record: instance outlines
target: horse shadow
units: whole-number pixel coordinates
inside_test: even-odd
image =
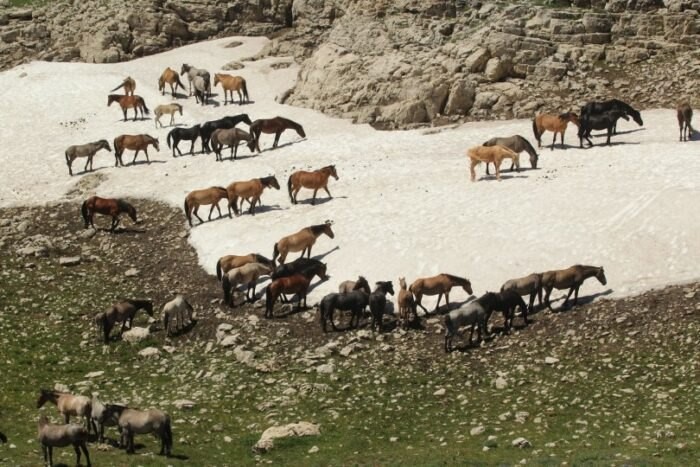
[[[276,147],[271,146],[261,150],[260,152],[272,151],[275,150],[289,146],[300,143],[306,140],[306,138],[301,138],[301,139],[280,144]]]
[[[625,145],[638,145],[642,143],[636,142],[628,142],[616,141],[612,141],[608,144],[602,144],[585,146],[583,149],[589,149],[595,147],[609,147]]]
[[[613,290],[609,288],[604,291],[582,297],[579,297],[578,301],[576,306],[573,305],[573,298],[569,298],[570,302],[565,308],[562,304],[558,309],[552,311],[556,313],[561,312],[566,312],[570,311],[575,308],[592,303],[596,298],[601,297],[607,296],[612,294]],[[566,296],[564,295],[555,300],[549,300],[552,301],[564,300]]]
[[[317,197],[314,204],[312,204],[313,198],[306,199],[298,201],[297,204],[316,205],[320,205],[329,202],[334,199],[347,199],[347,196],[333,196],[335,197],[331,197],[319,198]]]
[[[146,233],[145,229],[132,228],[126,227],[118,227],[112,232],[109,228],[105,228],[99,229],[104,232],[108,232],[117,235],[132,235]]]
[[[325,257],[329,255],[335,251],[340,249],[340,246],[336,245],[336,246],[322,254],[313,256],[315,257],[312,258],[319,261],[322,261]]]
[[[177,99],[186,99],[191,96],[186,94],[182,93],[175,92],[175,93],[171,95],[172,98]],[[167,93],[166,94],[167,96]]]
[[[631,129],[622,131],[618,131],[611,136],[635,133],[636,132],[645,131],[645,128],[637,128],[635,129]],[[593,137],[607,137],[607,132],[602,132],[604,133],[592,134]]]
[[[144,164],[148,165],[152,163],[163,164],[163,163],[167,163],[167,161],[161,160],[152,160],[148,161],[142,160],[132,162],[127,165],[124,166],[133,166],[144,165]]]
[[[243,106],[248,105],[255,104],[256,101],[251,100],[246,102],[241,103],[237,102],[232,102],[230,101],[222,105],[234,105]]]
[[[228,213],[227,215],[224,208],[221,216],[213,214],[211,220],[207,219],[202,222],[199,221],[194,214],[192,214],[193,226],[191,227],[197,227],[214,222],[220,221],[225,219],[229,219]],[[209,217],[206,213],[204,217]],[[218,211],[215,213],[218,214]],[[196,224],[193,222],[197,222]]]
[[[501,177],[500,175],[501,180],[516,179],[527,179],[528,177],[524,175],[512,175],[508,174],[508,175],[502,173],[501,171]],[[494,174],[490,175],[485,175],[480,178],[479,181],[485,181],[489,182],[498,181],[498,180]],[[513,172],[516,173],[518,172]]]
[[[256,207],[255,211],[255,215],[273,211],[280,211],[284,209],[279,205],[277,204],[274,205],[265,205]],[[246,209],[241,212],[241,215],[248,214],[249,214],[249,209]]]
[[[474,295],[470,295],[466,300],[460,302],[454,301],[449,304],[449,306],[443,305],[436,310],[426,312],[424,310],[424,317],[428,318],[432,316],[442,316],[448,313],[452,310],[463,306],[478,298]]]
[[[143,117],[138,117],[135,119],[132,117],[127,118],[126,120],[122,119],[119,119],[118,122],[125,123],[140,121],[144,121],[151,120],[153,119],[151,117],[141,116]]]

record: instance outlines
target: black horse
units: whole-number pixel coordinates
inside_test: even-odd
[[[580,147],[583,148],[583,141],[584,137],[589,143],[589,147],[594,146],[590,138],[592,130],[607,130],[607,138],[606,145],[610,145],[611,136],[613,135],[617,120],[621,118],[629,121],[629,117],[623,112],[616,110],[612,110],[599,114],[589,114],[580,119],[578,134],[580,141]]]
[[[369,305],[372,316],[372,330],[375,330],[375,325],[381,334],[382,330],[383,317],[386,307],[386,293],[390,293],[393,297],[394,293],[393,286],[391,281],[380,281],[376,283],[376,287],[369,297]]]
[[[194,154],[193,150],[196,139],[201,135],[201,126],[198,124],[190,128],[175,128],[170,131],[167,136],[167,143],[169,148],[171,148],[171,139],[172,141],[172,145],[173,157],[176,157],[175,151],[177,151],[181,157],[184,154],[179,150],[178,145],[181,140],[186,140],[191,141],[191,145],[189,154],[192,155]]]
[[[202,142],[202,152],[210,153],[211,151],[209,144],[212,133],[217,129],[229,129],[235,127],[238,123],[243,122],[250,125],[251,121],[247,114],[241,114],[233,116],[228,116],[217,120],[205,122],[201,127],[200,134]]]
[[[485,308],[487,314],[486,323],[490,318],[491,314],[495,311],[499,311],[503,313],[504,317],[504,322],[506,333],[511,329],[514,318],[516,308],[520,307],[526,326],[529,322],[528,317],[528,309],[527,305],[517,292],[511,290],[507,290],[499,293],[488,292],[476,300]]]
[[[363,290],[359,289],[356,283],[356,289],[350,292],[344,294],[336,293],[331,293],[322,298],[320,305],[320,320],[323,332],[327,332],[326,324],[329,320],[334,331],[338,330],[333,321],[333,314],[336,309],[345,311],[349,310],[352,312],[349,327],[358,327],[361,313],[366,308],[369,303],[369,295]]]
[[[610,111],[618,111],[633,119],[639,126],[643,126],[643,121],[640,112],[636,110],[628,104],[618,99],[613,99],[605,101],[595,101],[585,104],[581,109],[580,115],[582,119],[587,115],[601,114]],[[613,125],[613,134],[617,134],[616,125]]]
[[[300,257],[292,262],[284,264],[275,270],[271,275],[272,280],[283,277],[288,277],[298,273],[304,274],[303,275],[308,278],[312,278],[314,275],[318,275],[321,280],[327,280],[326,269],[327,268],[326,264],[318,260],[310,258],[304,258]]]

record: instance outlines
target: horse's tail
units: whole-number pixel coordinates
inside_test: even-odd
[[[290,199],[292,203],[294,203],[294,199],[292,193],[292,184],[293,186],[292,179],[292,175],[290,175],[288,179],[287,186]]]
[[[85,228],[89,228],[89,222],[87,200],[86,200],[82,203],[81,208],[81,213],[85,224]]]
[[[164,424],[164,436],[165,438],[164,443],[168,453],[172,449],[173,443],[173,439],[170,416],[166,414]]]
[[[533,131],[535,138],[538,142],[538,144],[540,143],[541,139],[541,134],[539,131],[538,124],[537,126],[536,116],[532,121],[532,125]]]
[[[173,130],[171,130],[168,134],[166,140],[168,148],[171,149],[171,143]]]
[[[279,254],[279,249],[277,241],[274,245],[273,252],[272,260],[273,266],[276,259]]]
[[[126,80],[123,80],[118,86],[111,90],[109,91],[112,92],[113,92],[121,88],[126,84]]]
[[[222,279],[222,286],[224,297],[224,303],[229,304],[231,301],[231,286],[230,281],[228,277],[228,275],[224,275]]]
[[[180,79],[178,74],[175,74],[176,82],[176,89],[178,85],[179,86],[184,90],[186,89]]]
[[[187,198],[185,198],[184,203],[184,209],[186,216],[187,219],[190,226],[192,225],[191,216],[189,208],[189,204],[187,200]]]
[[[238,198],[239,198],[237,194],[233,194],[229,199],[229,206],[228,204],[229,210],[229,217],[230,215],[230,209],[233,208],[234,213],[237,217],[239,215],[238,204]]]
[[[273,304],[272,299],[271,283],[266,289],[265,295],[266,301],[265,303],[266,307],[266,318],[268,313],[272,313]]]
[[[248,102],[250,101],[247,89],[247,85],[245,79],[243,79],[242,82],[242,91],[246,102]]]
[[[140,100],[142,111],[147,115],[149,115],[149,111],[150,112],[146,105],[145,101],[142,97]]]
[[[216,266],[216,270],[217,278],[220,282],[222,280],[223,270],[222,272],[221,263],[221,258],[217,261]]]

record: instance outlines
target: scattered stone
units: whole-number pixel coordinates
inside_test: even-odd
[[[473,427],[470,431],[470,435],[472,436],[476,436],[480,435],[484,433],[486,429],[483,425],[478,425],[480,426]]]
[[[440,388],[434,392],[433,395],[436,396],[444,396],[446,393],[446,389],[444,388]]]
[[[310,454],[317,453],[319,451],[319,447],[315,445],[308,450],[309,455]]]
[[[532,447],[529,441],[526,439],[522,437],[518,437],[512,441],[512,446],[517,447],[523,449]]]
[[[139,271],[135,268],[130,268],[124,273],[126,277],[134,277],[138,275],[139,273]]]
[[[301,421],[302,422],[288,424],[283,426],[274,426],[267,429],[263,432],[261,437],[257,443],[252,448],[253,452],[258,453],[263,453],[268,451],[274,447],[274,440],[283,438],[309,436],[316,436],[320,435],[320,426],[309,422]]]
[[[132,328],[126,331],[122,334],[122,340],[127,342],[134,343],[139,342],[149,337],[151,333],[149,328],[137,327]]]
[[[81,257],[79,256],[76,256],[72,257],[63,257],[59,258],[59,265],[68,267],[73,266],[79,265],[81,261]]]
[[[160,354],[160,350],[158,348],[154,347],[147,347],[138,352],[140,356],[148,358],[148,357],[152,357],[157,356]]]
[[[90,378],[95,378],[101,376],[106,372],[103,371],[93,371],[95,372],[91,372],[85,375],[85,378],[92,379]]]
[[[184,399],[180,399],[173,402],[174,406],[181,410],[186,409],[193,409],[195,406],[195,402],[188,400]]]
[[[548,357],[550,356],[546,357],[545,358],[545,363],[549,365],[551,365],[559,362],[559,359],[552,357]]]
[[[316,372],[322,374],[330,374],[334,372],[335,368],[335,366],[331,363],[325,363],[327,364],[323,364],[316,367]]]

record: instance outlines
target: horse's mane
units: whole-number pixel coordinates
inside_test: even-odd
[[[327,165],[329,166],[325,166],[320,169],[322,171],[326,169],[333,169],[334,167],[334,165]]]
[[[466,278],[464,278],[457,276],[445,273],[443,273],[443,275],[456,282],[460,284],[465,284],[469,282]]]
[[[567,112],[559,114],[558,118],[562,120],[568,120],[570,117],[571,112]]]
[[[266,184],[272,181],[276,177],[273,175],[270,176],[262,177],[259,179],[261,183]]]
[[[220,191],[224,191],[227,192],[226,188],[219,186],[213,186],[212,188],[216,189]]]
[[[270,260],[264,256],[256,253],[252,254],[254,255],[256,262],[268,264],[272,261]]]
[[[279,116],[276,117],[276,118],[286,123],[296,129],[301,127],[301,125],[287,118]]]
[[[324,224],[313,225],[308,227],[312,232],[312,233],[317,234],[323,233],[323,232],[327,226],[328,225],[324,223]]]
[[[128,211],[128,210],[133,208],[133,206],[129,203],[123,199],[119,198],[116,201],[116,202],[120,210]]]

